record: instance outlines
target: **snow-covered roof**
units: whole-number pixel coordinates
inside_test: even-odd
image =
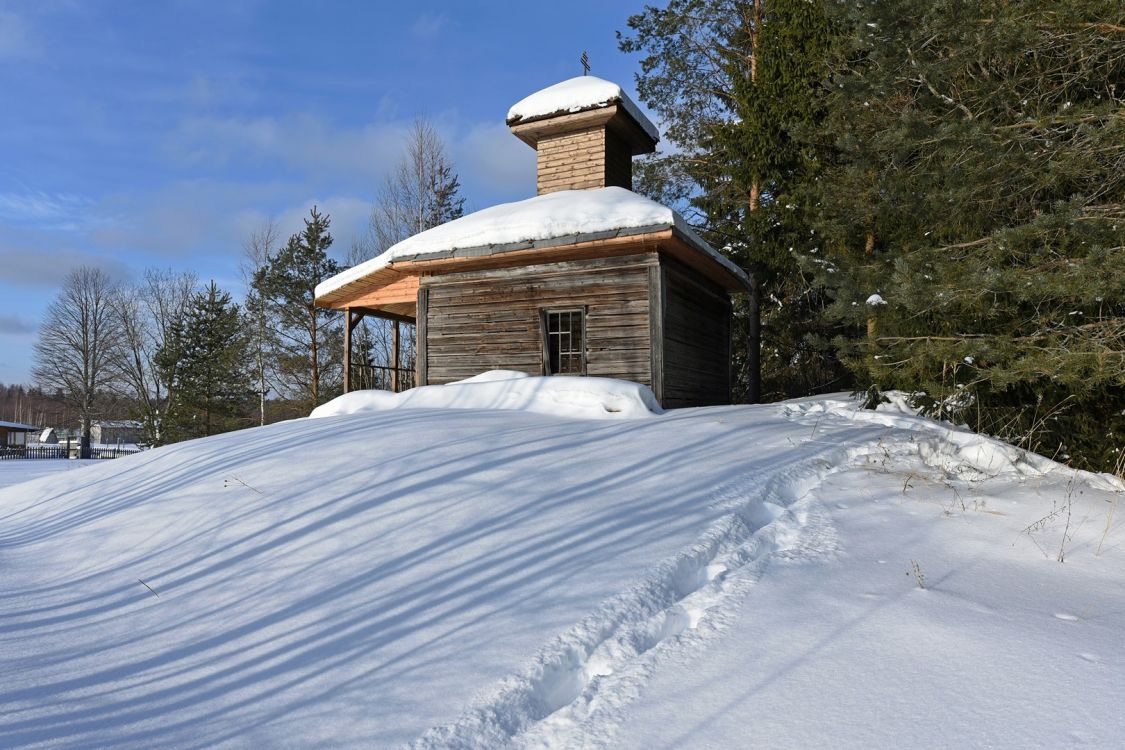
[[[28,431],[39,431],[39,427],[16,422],[6,421],[0,420],[0,428]]]
[[[659,132],[655,126],[639,109],[618,84],[593,76],[579,76],[553,85],[525,97],[510,108],[507,117],[508,125],[561,113],[572,113],[619,104],[629,113],[653,140],[659,141]]]
[[[686,242],[718,263],[737,278],[748,284],[748,278],[742,270],[696,235],[677,212],[648,198],[619,187],[558,191],[515,202],[490,207],[417,234],[393,246],[380,255],[317,284],[315,295],[319,298],[400,261],[486,255],[504,251],[575,243],[675,229]]]

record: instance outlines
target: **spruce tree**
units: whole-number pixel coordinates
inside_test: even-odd
[[[842,54],[829,116],[836,143],[810,203],[818,206],[814,226],[829,257],[822,261],[821,279],[835,299],[830,322],[851,335],[839,341],[862,385],[911,389],[929,411],[1089,468],[1113,468],[1125,433],[1125,55],[1125,12],[1098,0],[1005,2],[891,0],[842,8],[851,34]]]
[[[205,291],[193,295],[181,319],[173,323],[170,336],[156,356],[158,366],[168,371],[168,378],[174,383],[173,402],[163,429],[169,440],[179,440],[216,434],[245,426],[254,398],[246,325],[238,305],[212,281]]]
[[[263,305],[269,330],[269,342],[275,373],[274,383],[284,395],[311,409],[339,393],[342,382],[342,332],[340,312],[315,307],[315,291],[316,285],[339,272],[339,264],[326,254],[333,241],[329,231],[330,218],[313,206],[303,230],[292,235],[286,244],[254,273],[253,291]]]

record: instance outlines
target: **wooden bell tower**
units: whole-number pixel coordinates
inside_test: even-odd
[[[615,186],[632,190],[632,156],[654,152],[657,141],[638,121],[622,100],[616,100],[579,111],[566,111],[538,117],[516,120],[508,119],[508,125],[514,134],[537,151],[537,191],[539,195],[562,190],[589,189]]]

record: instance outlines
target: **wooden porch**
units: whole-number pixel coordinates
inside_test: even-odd
[[[343,364],[344,376],[343,389],[345,393],[355,390],[373,389],[388,390],[397,393],[414,387],[417,380],[414,368],[404,368],[402,364],[403,342],[403,324],[415,325],[416,317],[382,309],[359,307],[348,307],[344,309],[347,324],[344,329],[344,357]],[[369,317],[385,320],[391,323],[390,361],[388,365],[377,365],[353,361],[353,334],[359,323]]]

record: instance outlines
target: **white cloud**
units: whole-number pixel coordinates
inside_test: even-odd
[[[300,185],[276,182],[244,183],[208,179],[176,181],[143,193],[131,192],[108,195],[99,202],[99,211],[129,216],[129,220],[94,229],[87,236],[93,244],[111,251],[124,251],[140,255],[182,259],[224,258],[238,253],[248,228],[247,217],[259,212],[264,216],[270,214],[276,206],[284,205],[305,192]]]
[[[19,192],[0,193],[0,220],[24,226],[57,231],[78,232],[114,223],[113,218],[98,213],[94,201],[87,196],[65,193],[51,193],[38,190],[26,189]]]
[[[0,315],[0,335],[24,335],[36,332],[36,326],[33,322],[29,321],[18,315]]]
[[[198,117],[184,121],[167,144],[175,158],[203,168],[244,169],[262,164],[282,164],[289,170],[292,180],[306,185],[312,194],[374,194],[386,174],[399,161],[414,118],[373,121],[359,126],[339,126],[311,113],[281,117],[239,118]],[[535,152],[513,136],[502,122],[466,122],[455,112],[448,111],[427,117],[445,140],[467,196],[488,203],[495,197],[504,199],[535,194]],[[393,103],[379,102],[380,110],[389,110]]]
[[[335,127],[324,119],[309,113],[283,117],[263,117],[250,119],[201,117],[188,119],[173,133],[168,145],[171,154],[183,162],[216,166],[271,163],[280,163],[318,181],[337,181],[353,185],[365,183],[373,186],[389,165],[398,159],[409,124],[404,122],[372,123],[357,127]]]
[[[514,136],[504,124],[478,124],[468,130],[463,137],[456,140],[453,145],[453,156],[463,183],[474,193],[478,187],[499,194],[529,197],[535,193],[536,152]]]
[[[335,252],[343,258],[354,238],[365,229],[371,203],[370,197],[345,191],[318,191],[302,183],[251,183],[211,180],[178,181],[142,195],[129,193],[109,196],[100,203],[106,211],[131,210],[129,222],[99,228],[87,234],[92,244],[109,252],[124,252],[147,265],[164,262],[195,267],[205,273],[219,267],[235,268],[242,251],[242,244],[248,235],[272,218],[283,240],[303,227],[302,220],[314,204],[331,216]]]
[[[100,268],[114,278],[121,280],[129,279],[132,275],[128,266],[124,261],[114,255],[94,253],[78,249],[59,249],[46,240],[41,244],[22,244],[18,247],[0,247],[0,284],[7,284],[17,288],[30,288],[53,289],[59,286],[70,271],[81,266],[91,266]]]
[[[328,197],[307,200],[283,210],[275,219],[283,241],[293,234],[304,228],[303,220],[309,217],[310,209],[315,205],[321,214],[327,214],[331,220],[329,231],[333,237],[333,244],[330,253],[338,259],[346,259],[352,242],[359,237],[366,228],[372,205],[370,201],[348,196],[326,196]]]
[[[30,28],[22,17],[13,12],[5,10],[0,10],[0,60],[9,59],[13,60],[37,57],[40,53],[40,46],[33,36]]]
[[[411,31],[414,36],[421,39],[430,40],[437,38],[441,33],[453,24],[448,14],[441,12],[436,13],[426,12],[417,18],[411,28]]]

